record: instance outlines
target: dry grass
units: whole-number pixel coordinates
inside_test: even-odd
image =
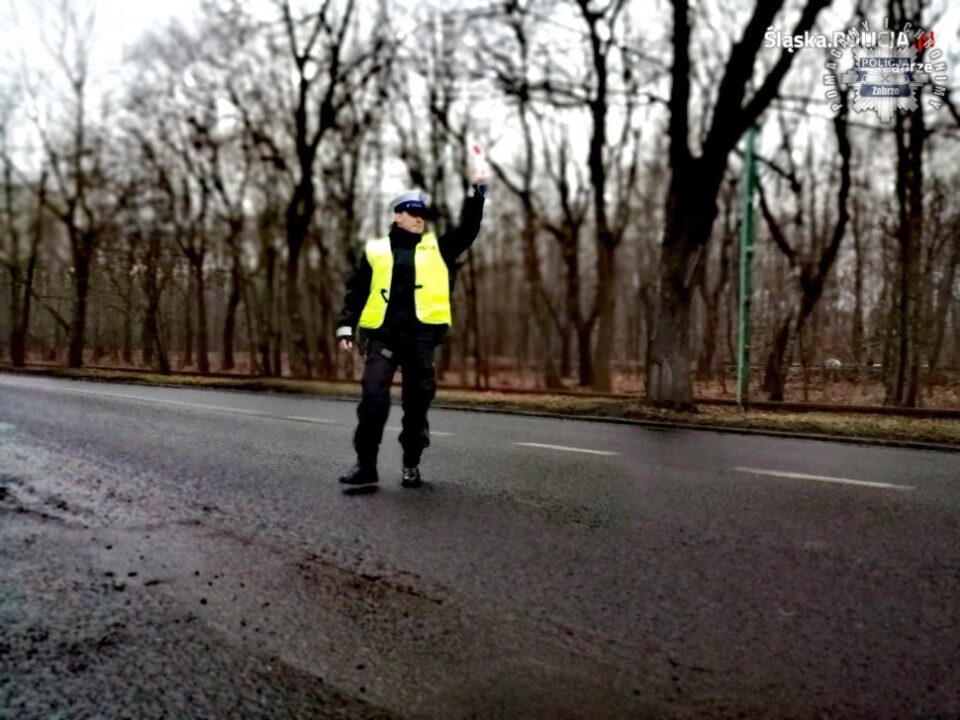
[[[626,401],[610,399],[488,393],[470,393],[459,391],[440,391],[438,401],[461,405],[479,405],[490,408],[510,409],[578,415],[690,424],[711,427],[781,431],[793,433],[808,433],[906,441],[940,443],[960,446],[960,420],[950,420],[862,414],[779,412],[750,410],[745,412],[733,407],[704,406],[693,412],[679,412],[655,408],[637,400]]]
[[[854,369],[848,366],[839,371],[829,371],[814,363],[806,372],[799,366],[792,366],[786,380],[785,399],[792,402],[862,406],[883,405],[885,392],[880,368]],[[489,361],[489,375],[484,384],[493,389],[542,391],[542,376],[532,367],[519,368],[515,359],[493,356]],[[922,376],[921,406],[931,408],[960,409],[960,369],[942,369],[933,376]],[[722,366],[710,380],[694,379],[694,394],[698,399],[733,399],[735,395],[735,372],[731,367]],[[613,392],[642,397],[645,391],[644,374],[638,365],[614,365],[611,375]],[[359,381],[363,368],[363,358],[353,353],[338,353],[337,358],[337,376]],[[135,353],[132,365],[125,365],[118,357],[110,355],[95,359],[89,351],[85,355],[85,367],[94,368],[99,365],[139,372],[143,366],[141,354]],[[467,373],[449,369],[438,379],[441,385],[452,387],[468,386],[476,381],[473,360],[467,362]],[[251,368],[249,354],[237,352],[235,369],[224,374],[217,370],[218,375],[235,376],[237,380],[250,378]],[[64,369],[65,357],[43,358],[36,354],[28,358],[28,363],[57,369]],[[751,384],[750,397],[756,400],[767,399],[761,387],[761,368],[755,365]],[[170,359],[174,372],[197,371],[196,364],[185,364],[182,354],[171,353]],[[576,377],[572,376],[563,379],[564,390],[580,391]],[[209,355],[211,369],[221,367],[220,355],[212,351]],[[284,355],[281,359],[285,374],[289,374],[289,359]]]
[[[786,380],[785,397],[786,401],[859,406],[883,405],[885,390],[880,369],[829,371],[814,365],[806,373],[799,367],[792,367]],[[932,377],[924,376],[921,389],[921,403],[923,407],[952,409],[960,408],[960,373],[956,370],[941,370]],[[497,363],[489,374],[489,388],[539,390],[542,378],[533,370],[521,371],[504,363]],[[708,380],[693,378],[694,393],[697,398],[735,399],[736,378],[734,369],[725,368],[722,375],[717,375]],[[612,372],[613,392],[642,396],[645,392],[644,374],[635,368],[630,370],[615,366]],[[749,395],[756,400],[768,398],[762,387],[762,368],[754,367]],[[464,376],[458,371],[448,371],[442,379],[445,385],[465,385]],[[577,377],[564,378],[565,389],[578,390]],[[474,374],[472,369],[467,374],[467,382],[473,382]]]
[[[688,424],[716,428],[748,429],[931,443],[960,447],[960,420],[930,419],[880,415],[755,411],[743,412],[731,407],[706,406],[695,412],[678,412],[650,407],[641,400],[507,393],[440,389],[435,402],[440,405],[659,422]],[[194,376],[148,374],[86,369],[45,368],[26,372],[59,377],[143,384],[282,392],[354,399],[360,394],[358,384],[270,378],[256,379],[211,378]]]

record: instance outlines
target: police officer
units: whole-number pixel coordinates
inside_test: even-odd
[[[395,218],[387,237],[368,240],[347,286],[343,308],[335,332],[341,350],[352,351],[357,327],[366,341],[366,358],[362,381],[362,398],[357,410],[358,423],[353,440],[358,463],[338,481],[352,486],[378,483],[377,456],[390,406],[390,387],[398,366],[403,376],[402,400],[403,416],[400,440],[403,450],[402,487],[415,488],[422,486],[419,464],[423,450],[429,446],[428,410],[436,390],[434,352],[451,323],[451,295],[457,256],[470,247],[479,233],[486,190],[486,172],[474,166],[472,190],[463,203],[459,225],[438,238],[426,228],[426,220],[435,218],[430,196],[419,190],[404,191],[389,204]]]

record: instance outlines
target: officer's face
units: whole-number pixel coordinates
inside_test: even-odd
[[[397,226],[406,231],[418,234],[422,233],[424,229],[424,219],[418,210],[414,209],[414,214],[406,210],[395,213],[395,222]]]

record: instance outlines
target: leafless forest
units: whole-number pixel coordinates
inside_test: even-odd
[[[743,214],[744,132],[759,126],[752,356],[753,398],[960,407],[960,115],[949,93],[936,97],[932,82],[916,90],[920,106],[883,123],[875,112],[831,107],[826,83],[850,67],[848,55],[830,70],[827,50],[764,48],[768,27],[790,35],[841,30],[864,22],[930,28],[950,9],[947,0],[797,1],[512,0],[464,3],[328,0],[299,4],[276,0],[262,3],[198,3],[197,22],[172,22],[131,40],[122,70],[106,82],[88,63],[100,18],[80,3],[47,3],[39,49],[49,61],[41,66],[22,56],[6,56],[0,79],[0,352],[5,364],[47,363],[311,378],[355,377],[361,362],[337,349],[332,338],[347,275],[364,239],[385,233],[391,219],[385,201],[404,186],[422,186],[437,199],[440,231],[455,221],[466,189],[467,147],[484,144],[493,165],[483,231],[457,272],[453,327],[441,355],[444,382],[479,387],[574,388],[639,393],[659,404],[684,407],[697,397],[733,395],[737,323],[738,240]],[[960,61],[956,26],[919,54],[941,52],[952,84]]]

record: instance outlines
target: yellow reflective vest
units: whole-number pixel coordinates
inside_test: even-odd
[[[451,325],[452,319],[450,301],[449,271],[440,251],[436,236],[432,233],[424,233],[416,246],[414,256],[415,271],[414,278],[414,296],[416,316],[421,323]],[[390,291],[393,271],[393,254],[389,237],[367,240],[365,248],[366,257],[372,269],[370,291],[358,322],[361,328],[374,329],[381,327],[385,318]]]

